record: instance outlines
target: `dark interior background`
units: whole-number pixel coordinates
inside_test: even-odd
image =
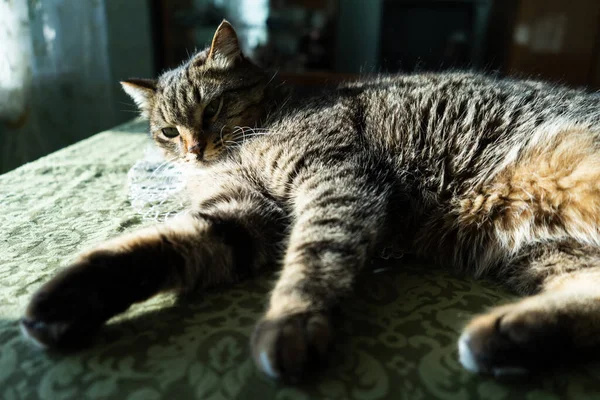
[[[593,0],[285,0],[250,0],[246,1],[206,0],[154,0],[152,4],[156,50],[156,69],[160,70],[177,65],[195,48],[202,48],[210,43],[212,33],[223,17],[231,21],[245,39],[243,44],[247,53],[263,66],[276,68],[285,76],[304,84],[348,78],[360,74],[387,72],[437,71],[448,69],[466,69],[484,70],[492,73],[528,76],[555,81],[569,85],[584,85],[596,88],[600,86],[600,70],[598,65],[600,30],[600,2]]]

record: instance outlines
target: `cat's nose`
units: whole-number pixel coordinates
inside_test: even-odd
[[[188,148],[188,152],[194,154],[198,155],[202,155],[205,146],[204,145],[200,143],[197,143],[189,147]]]

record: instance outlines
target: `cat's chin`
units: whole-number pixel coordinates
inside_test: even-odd
[[[217,163],[223,159],[223,157],[219,156],[215,156],[217,157],[206,158],[191,160],[186,159],[184,163],[183,164],[189,167],[194,168],[204,168],[208,167]]]
[[[186,161],[185,164],[186,167],[194,169],[197,168],[205,168],[215,163],[215,161],[200,160],[197,160],[193,161]]]

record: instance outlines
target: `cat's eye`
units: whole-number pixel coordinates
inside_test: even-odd
[[[205,119],[212,119],[212,120],[216,119],[218,115],[221,110],[223,103],[223,97],[221,96],[218,98],[213,100],[204,108],[204,112],[203,115]]]
[[[173,127],[167,127],[169,128],[164,128],[161,130],[164,136],[168,138],[174,138],[178,136],[179,134],[179,132],[177,128]]]

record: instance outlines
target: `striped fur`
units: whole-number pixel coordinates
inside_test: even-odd
[[[190,290],[233,282],[272,266],[281,270],[267,309],[252,338],[253,355],[259,368],[273,378],[300,378],[312,363],[325,355],[333,337],[329,311],[351,292],[356,278],[372,258],[388,246],[479,275],[493,276],[530,298],[477,318],[466,329],[459,343],[461,362],[471,370],[501,374],[530,368],[559,346],[573,353],[596,346],[600,331],[598,312],[600,253],[600,101],[597,95],[538,82],[491,78],[471,73],[454,73],[380,77],[343,85],[307,99],[292,95],[241,54],[234,30],[226,21],[218,28],[211,47],[193,56],[188,62],[154,80],[130,80],[122,84],[149,119],[151,134],[168,156],[190,169],[188,188],[194,203],[190,213],[176,221],[115,240],[86,255],[41,288],[32,301],[22,322],[26,332],[43,345],[60,346],[70,343],[131,304],[164,290]],[[124,296],[116,297],[115,285],[122,285]],[[82,302],[82,291],[95,293]],[[578,317],[576,325],[564,325]]]

